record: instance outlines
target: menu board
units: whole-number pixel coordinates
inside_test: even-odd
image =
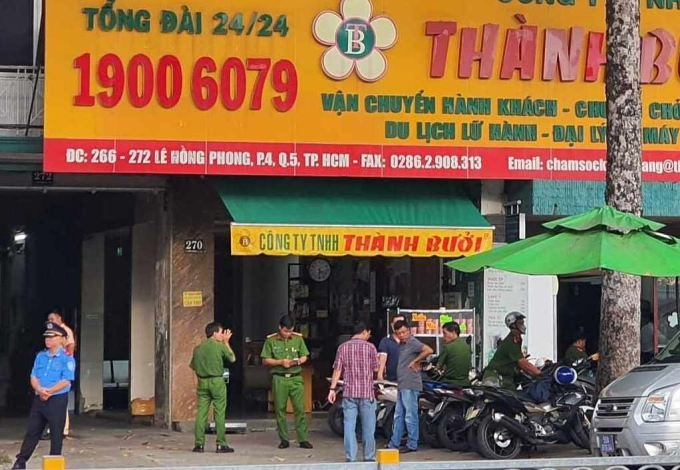
[[[529,276],[511,273],[494,269],[486,269],[484,273],[483,322],[483,368],[486,366],[495,353],[498,342],[507,336],[509,330],[505,324],[505,316],[512,311],[519,312],[526,316],[528,311],[528,290]],[[523,349],[526,354],[528,345],[527,335],[524,335]],[[529,322],[527,317],[526,323],[529,328]]]

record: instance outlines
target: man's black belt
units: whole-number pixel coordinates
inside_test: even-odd
[[[200,379],[208,379],[219,378],[223,378],[223,376],[208,376],[202,377],[204,376],[199,376]]]
[[[293,373],[279,373],[275,372],[271,375],[287,378],[295,377],[301,375],[301,372]]]

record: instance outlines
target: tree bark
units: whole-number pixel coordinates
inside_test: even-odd
[[[642,111],[640,77],[640,0],[607,0],[606,4],[607,46],[606,85],[607,115],[607,173],[605,199],[607,203],[617,209],[639,215],[642,211],[641,180],[641,117]],[[598,392],[611,382],[639,364],[640,350],[640,304],[641,282],[639,277],[615,272],[606,272],[603,277],[600,346],[601,357],[596,380]]]

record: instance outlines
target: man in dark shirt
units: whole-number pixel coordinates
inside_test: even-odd
[[[398,315],[392,318],[391,326],[392,334],[387,336],[380,341],[378,349],[379,357],[379,368],[377,376],[378,380],[386,380],[396,382],[397,380],[397,370],[399,355],[400,343],[394,331],[394,326],[396,322],[405,320],[404,315]]]

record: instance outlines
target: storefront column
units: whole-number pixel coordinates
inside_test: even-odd
[[[156,425],[169,428],[171,423],[170,414],[170,344],[169,340],[171,309],[171,214],[169,204],[170,196],[168,192],[164,192],[156,197],[157,201],[153,212],[155,216],[157,235],[155,280],[154,278],[156,296],[154,317],[155,329],[155,381],[154,385],[155,401],[155,412],[154,421]]]
[[[97,233],[86,238],[82,245],[82,289],[80,335],[79,353],[80,359],[80,404],[79,411],[84,412],[102,410],[103,406],[103,369],[102,365],[104,356],[104,271],[105,233]]]
[[[155,398],[155,392],[155,334],[155,315],[157,292],[155,277],[157,255],[156,251],[159,235],[159,206],[163,199],[158,195],[142,194],[137,197],[135,209],[135,223],[132,229],[132,268],[131,303],[130,400]]]
[[[181,427],[182,422],[191,421],[195,418],[196,403],[193,376],[189,365],[194,347],[205,338],[204,329],[207,323],[214,321],[214,239],[213,230],[215,213],[213,209],[214,191],[207,183],[197,179],[176,179],[171,184],[172,229],[171,252],[171,275],[172,297],[170,332],[170,419],[173,427]],[[197,243],[202,244],[202,251],[195,253],[187,252],[186,242],[195,244],[188,248],[197,248]]]

